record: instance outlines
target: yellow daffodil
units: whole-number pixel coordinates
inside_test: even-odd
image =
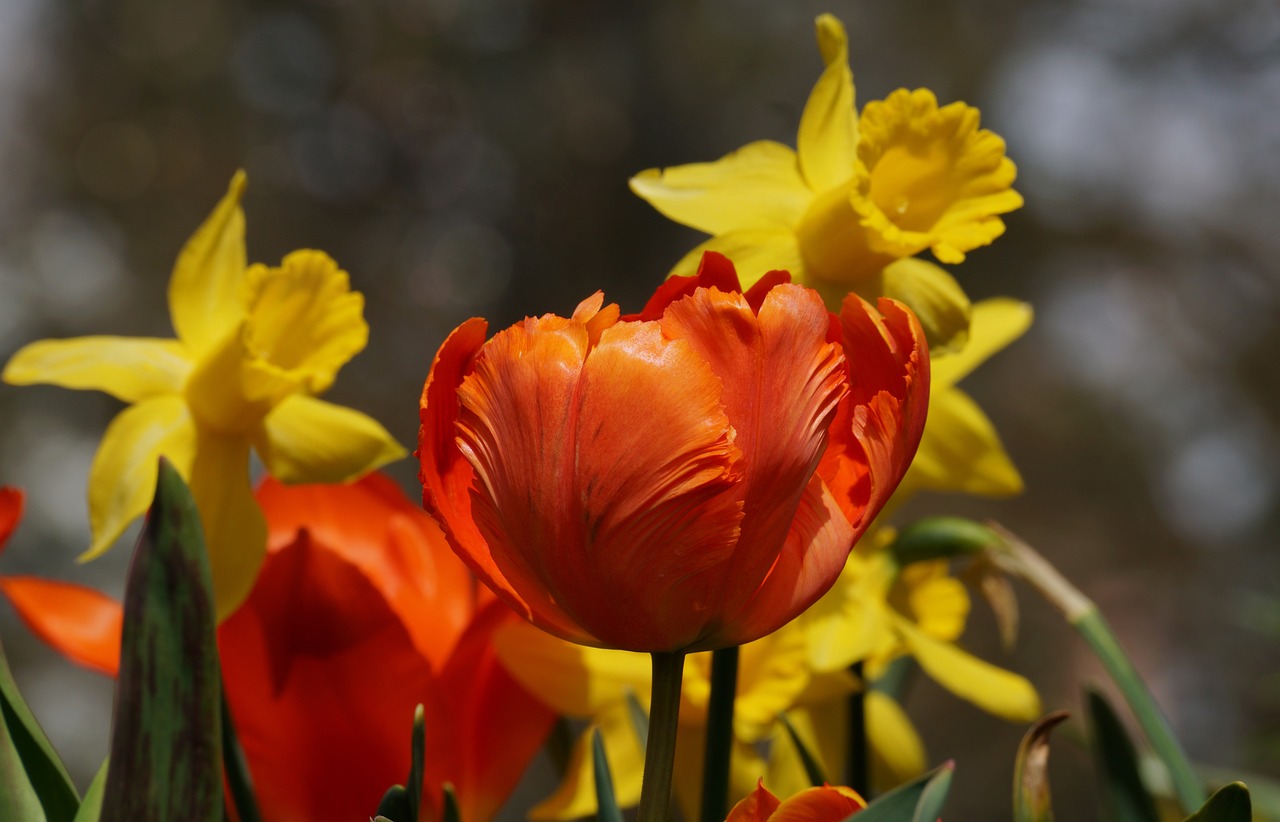
[[[94,337],[34,342],[18,351],[3,370],[3,380],[13,385],[44,384],[104,391],[130,404],[109,426],[89,471],[89,511],[92,542],[84,560],[103,554],[151,501],[159,456],[167,457],[190,484],[205,528],[219,615],[227,615],[246,597],[266,553],[265,523],[249,488],[249,451],[254,448],[270,473],[285,482],[338,482],[350,480],[405,453],[382,426],[364,414],[314,398],[331,385],[340,367],[365,346],[368,333],[361,294],[350,290],[347,273],[321,251],[294,251],[277,267],[246,264],[244,216],[240,204],[246,177],[238,172],[223,199],[180,252],[169,285],[169,305],[177,339]]]
[[[816,20],[817,38],[825,67],[802,112],[795,150],[770,140],[751,143],[715,162],[645,170],[631,179],[631,189],[669,218],[714,236],[683,257],[672,274],[692,274],[704,250],[719,250],[735,262],[747,285],[770,269],[784,269],[820,291],[834,307],[851,289],[868,298],[882,294],[903,300],[917,312],[933,347],[962,346],[970,308],[963,292],[947,271],[912,256],[928,248],[942,263],[960,263],[968,251],[991,242],[1005,230],[999,215],[1019,208],[1023,200],[1011,187],[1016,173],[999,136],[978,128],[979,111],[960,102],[939,107],[933,92],[898,90],[884,100],[869,103],[858,118],[845,29],[837,18],[825,13]]]
[[[639,802],[644,750],[632,716],[629,693],[647,709],[650,686],[650,665],[645,655],[580,646],[560,640],[523,623],[512,623],[494,637],[500,660],[523,686],[564,715],[589,719],[603,737],[619,804],[626,808]],[[732,802],[748,794],[768,768],[760,743],[778,736],[778,715],[797,706],[839,700],[856,690],[856,682],[847,671],[814,674],[804,633],[789,626],[769,636],[741,647],[735,705],[730,792]],[[688,819],[696,818],[701,786],[710,682],[711,653],[691,654],[685,661],[674,779],[677,798]],[[589,733],[584,733],[575,744],[562,783],[554,794],[531,811],[533,820],[566,820],[592,815],[597,811]]]

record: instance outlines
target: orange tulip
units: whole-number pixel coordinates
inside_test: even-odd
[[[249,765],[263,817],[278,822],[365,819],[372,815],[385,789],[408,778],[410,728],[415,704],[424,703],[428,735],[424,805],[426,819],[441,819],[443,782],[453,783],[466,822],[485,822],[493,817],[548,734],[555,717],[504,673],[489,644],[494,629],[515,614],[489,596],[479,597],[470,575],[447,547],[437,526],[384,476],[374,475],[348,486],[283,486],[269,479],[256,492],[269,524],[268,557],[246,603],[220,626],[218,636],[228,703]],[[89,588],[33,578],[0,578],[0,586],[34,632],[73,660],[111,674],[119,667],[120,604]],[[0,492],[0,537],[9,511]]]
[[[765,788],[762,779],[754,792],[737,803],[729,812],[726,822],[839,822],[865,808],[867,803],[854,791],[846,787],[823,786],[806,789],[784,801],[780,800]]]
[[[646,652],[699,651],[740,644],[765,636],[795,617],[833,584],[852,546],[900,480],[919,440],[927,405],[928,363],[922,333],[915,317],[895,301],[881,300],[878,311],[851,295],[838,319],[828,313],[818,295],[774,271],[744,294],[730,261],[709,252],[697,276],[666,280],[639,315],[624,317],[598,293],[580,304],[571,317],[529,318],[486,341],[487,323],[472,318],[451,333],[436,355],[423,393],[419,451],[425,506],[441,523],[453,548],[494,592],[538,627],[578,643]]]

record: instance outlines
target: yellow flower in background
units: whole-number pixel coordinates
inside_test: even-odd
[[[669,218],[714,236],[683,257],[671,274],[693,274],[704,250],[719,250],[735,262],[746,286],[771,269],[784,269],[821,292],[833,307],[852,289],[867,299],[883,295],[904,301],[920,316],[932,348],[963,346],[970,308],[964,293],[946,270],[912,256],[928,248],[942,263],[961,263],[967,251],[989,243],[1005,229],[999,215],[1019,208],[1023,199],[1011,188],[1016,172],[999,136],[978,128],[978,110],[959,102],[940,107],[930,90],[896,91],[885,100],[869,103],[858,119],[845,30],[836,17],[825,13],[816,20],[818,44],[826,67],[810,94],[800,121],[796,150],[772,141],[753,142],[715,162],[645,170],[631,179],[631,189]]]
[[[644,750],[632,713],[631,694],[647,711],[650,688],[650,665],[646,655],[581,646],[558,639],[525,623],[512,623],[495,634],[495,647],[502,663],[525,688],[565,716],[589,719],[603,737],[619,806],[628,808],[639,802]],[[846,670],[817,674],[811,668],[809,649],[803,633],[789,625],[763,639],[741,646],[734,718],[734,737],[730,768],[730,797],[733,802],[751,792],[769,767],[761,749],[763,742],[777,737],[780,727],[777,716],[798,706],[842,700],[857,688],[855,680]],[[685,658],[674,780],[676,797],[687,819],[698,817],[710,684],[711,653],[698,653]],[[589,732],[584,732],[575,744],[563,780],[555,792],[529,813],[532,820],[569,820],[596,814],[596,799]]]
[[[130,404],[110,423],[89,472],[89,512],[92,543],[82,560],[103,554],[151,502],[159,456],[168,457],[190,485],[205,528],[219,617],[227,615],[246,597],[266,553],[265,524],[250,489],[249,451],[255,449],[270,473],[285,482],[343,482],[406,454],[381,425],[364,414],[314,398],[332,384],[339,368],[367,344],[368,328],[362,316],[363,296],[350,290],[347,273],[320,251],[295,251],[277,267],[246,264],[244,215],[239,202],[247,180],[242,172],[234,177],[226,195],[180,252],[169,285],[169,305],[177,339],[92,337],[34,342],[18,351],[3,370],[3,380],[14,385],[47,384],[104,391]]]

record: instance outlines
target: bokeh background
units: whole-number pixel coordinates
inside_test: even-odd
[[[812,37],[813,16],[829,9],[847,22],[860,102],[919,85],[981,107],[985,125],[1007,138],[1027,207],[1007,218],[1007,235],[954,270],[973,298],[1010,294],[1035,304],[1038,319],[1028,335],[965,381],[995,421],[1027,481],[1027,493],[1011,501],[923,498],[911,510],[996,517],[1042,551],[1103,606],[1197,761],[1277,775],[1280,759],[1280,380],[1280,8],[1271,0],[899,0],[895,3],[545,0],[3,0],[0,4],[0,359],[33,339],[91,334],[170,336],[164,291],[174,256],[240,166],[248,170],[249,258],[271,263],[298,246],[330,251],[367,297],[371,344],[341,375],[329,398],[374,414],[407,444],[415,440],[417,398],[437,344],[461,319],[484,314],[501,327],[529,314],[566,311],[598,287],[633,311],[698,235],[666,221],[626,189],[627,176],[644,168],[713,159],[755,138],[793,143],[800,110],[821,66]],[[0,482],[26,487],[30,512],[0,564],[0,573],[45,573],[121,591],[127,548],[83,567],[72,560],[88,545],[84,482],[97,441],[120,404],[105,395],[0,385]],[[1003,819],[1020,728],[986,716],[922,680],[908,699],[934,760],[959,759],[951,819]],[[0,632],[23,689],[83,786],[106,752],[111,684],[53,658],[0,605]],[[1024,632],[1015,654],[1003,655],[985,609],[976,606],[968,646],[1031,677],[1050,708],[1080,709],[1080,684],[1100,678],[1097,665],[1055,614],[1023,590]],[[1067,732],[1051,763],[1060,818],[1092,819],[1093,777]],[[392,470],[416,494],[408,460]]]

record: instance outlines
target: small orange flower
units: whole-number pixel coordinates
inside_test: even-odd
[[[464,820],[482,822],[493,818],[550,731],[555,715],[516,684],[499,665],[490,642],[494,630],[516,615],[477,587],[445,543],[438,527],[385,476],[374,474],[346,486],[286,486],[269,479],[255,493],[269,524],[268,556],[246,603],[219,626],[218,636],[227,700],[254,780],[260,811],[275,822],[321,822],[369,818],[387,788],[407,779],[410,762],[409,736],[415,704],[424,703],[427,733],[423,813],[426,820],[442,819],[442,784],[453,783]],[[120,604],[93,589],[38,578],[0,577],[0,586],[31,630],[72,660],[113,676],[119,667]],[[0,546],[21,511],[21,494],[0,488]]]
[[[425,506],[441,522],[453,548],[498,595],[537,626],[577,643],[648,652],[708,650],[748,642],[772,632],[799,614],[834,583],[850,550],[899,481],[918,444],[927,405],[928,361],[922,334],[914,316],[892,300],[881,300],[879,313],[853,295],[836,319],[815,292],[790,282],[786,272],[771,272],[744,294],[731,262],[709,252],[696,277],[674,277],[662,284],[641,314],[624,317],[598,293],[582,302],[571,317],[532,317],[486,340],[487,323],[472,318],[453,332],[438,351],[423,393],[419,449]]]
[[[806,789],[784,801],[780,800],[765,788],[761,779],[754,792],[737,803],[729,812],[726,822],[839,822],[867,807],[866,803],[859,794],[847,787],[835,787],[827,785]]]

